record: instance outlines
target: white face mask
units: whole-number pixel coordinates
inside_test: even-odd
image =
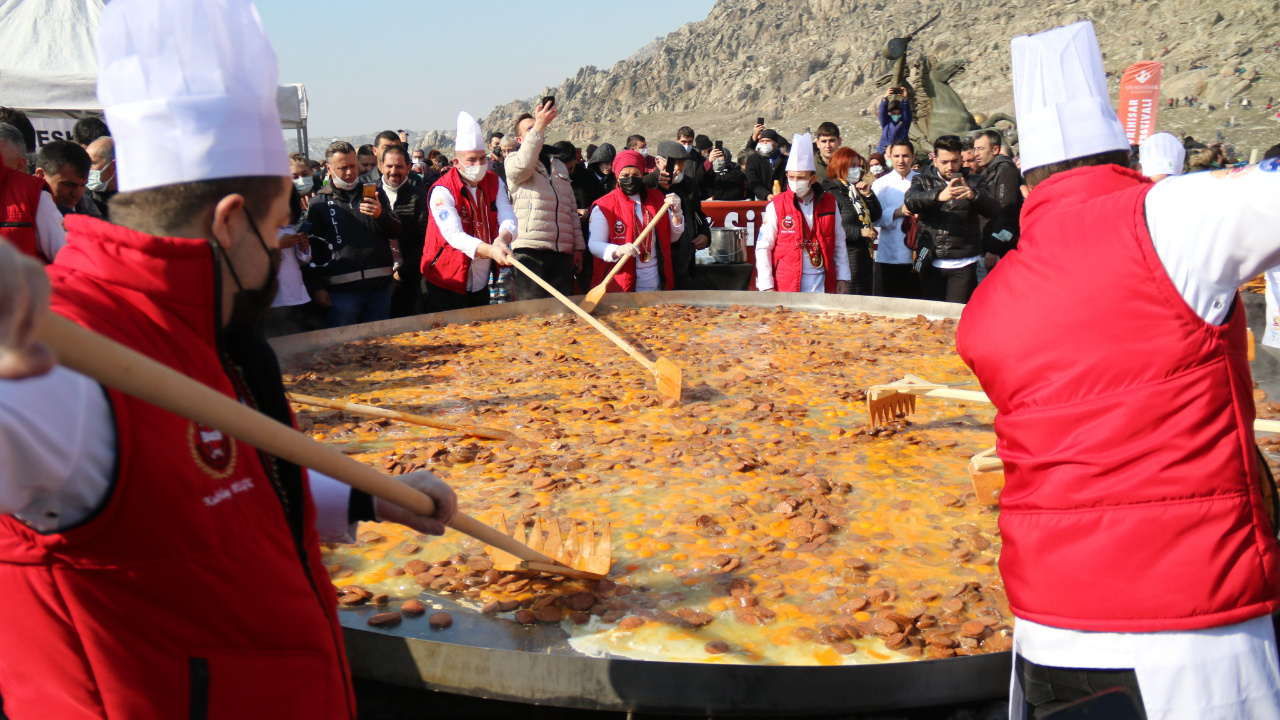
[[[721,159],[717,159],[712,162],[712,167],[714,172],[719,173],[724,172],[726,166],[725,164],[725,160]]]
[[[113,158],[102,170],[90,170],[86,189],[95,192],[106,192],[108,189],[107,181],[102,180],[102,174],[115,163]]]
[[[885,170],[883,166],[878,165],[874,165],[870,167],[870,172],[872,175],[877,177],[884,174]]]
[[[299,194],[304,195],[308,194],[313,189],[314,183],[314,176],[303,176],[293,180],[293,183]],[[92,184],[93,179],[91,175],[90,184]]]
[[[693,147],[692,143],[685,144],[687,143],[681,143],[682,147],[687,151],[692,151]]]
[[[774,144],[771,142],[757,143],[757,152],[763,156],[768,157],[772,155],[776,149]]]
[[[335,174],[331,174],[331,178],[334,186],[341,190],[348,191],[352,190],[360,184],[357,178],[357,182],[348,183],[342,180]]]
[[[862,174],[862,169],[858,167],[851,167],[848,172],[847,179],[848,183],[851,185],[855,184],[860,181]]]
[[[805,179],[807,180],[789,180],[788,183],[789,189],[798,196],[802,198],[807,196],[809,193],[811,185],[811,180]]]
[[[464,166],[459,166],[458,170],[461,176],[469,182],[474,184],[480,182],[488,171],[487,165],[481,164],[482,165]]]
[[[672,180],[672,185],[681,183],[684,178],[683,170],[680,172],[675,174]]]
[[[647,157],[648,155],[647,148],[639,148],[635,151],[637,152],[642,156]]]

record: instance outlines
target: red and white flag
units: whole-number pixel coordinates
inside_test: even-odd
[[[1151,61],[1143,61],[1134,64],[1124,71],[1120,81],[1119,100],[1119,117],[1131,145],[1138,145],[1154,132],[1159,104],[1163,65],[1159,62]]]

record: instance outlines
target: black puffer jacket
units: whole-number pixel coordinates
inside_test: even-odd
[[[1016,247],[1020,231],[1020,212],[1023,202],[1021,190],[1021,175],[1013,160],[1003,155],[997,155],[992,162],[982,173],[988,192],[1000,204],[1000,209],[996,216],[985,223],[983,229],[983,240],[986,251],[1002,257]],[[1007,230],[1011,236],[1011,240],[1005,241],[993,238],[1003,230]]]
[[[983,251],[981,232],[981,216],[994,217],[999,210],[999,205],[987,192],[985,183],[980,176],[969,176],[965,181],[974,191],[974,198],[941,202],[937,198],[949,182],[939,174],[936,166],[930,166],[928,170],[916,176],[905,196],[905,208],[919,216],[919,241],[922,247],[931,247],[937,259],[961,259],[981,255]]]

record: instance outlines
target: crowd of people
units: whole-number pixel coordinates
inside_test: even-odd
[[[1119,687],[1137,716],[1193,720],[1280,717],[1275,485],[1254,441],[1255,399],[1240,285],[1280,263],[1280,145],[1258,165],[1181,177],[1208,150],[1207,169],[1231,164],[1230,151],[1159,132],[1134,151],[1113,109],[1094,27],[1086,20],[1011,41],[1014,97],[1023,126],[1019,157],[997,130],[912,144],[909,92],[885,93],[880,145],[865,157],[843,144],[836,123],[787,137],[759,121],[737,156],[687,127],[651,146],[644,136],[584,149],[545,140],[559,112],[550,98],[499,135],[460,112],[453,157],[409,148],[402,133],[380,132],[372,146],[331,143],[321,165],[286,153],[276,106],[276,56],[250,0],[112,0],[101,13],[98,90],[107,122],[82,120],[68,140],[36,147],[28,118],[0,107],[0,489],[0,565],[9,581],[0,651],[0,704],[10,717],[220,717],[270,707],[281,717],[356,718],[355,695],[320,541],[340,541],[359,521],[382,520],[437,535],[455,518],[457,496],[425,469],[394,477],[433,501],[434,513],[421,516],[55,364],[38,331],[52,313],[152,358],[290,428],[294,422],[277,359],[259,330],[265,316],[285,332],[306,321],[334,325],[487,303],[493,274],[513,265],[512,293],[525,300],[556,290],[586,289],[623,262],[610,287],[617,292],[697,287],[693,254],[711,232],[701,204],[724,191],[765,203],[755,255],[760,290],[918,296],[968,303],[956,331],[956,349],[996,408],[997,445],[1007,478],[1000,500],[1000,575],[1015,621],[1009,717],[1039,719],[1102,690]],[[244,601],[247,592],[272,599],[276,614]]]
[[[877,104],[881,134],[865,156],[846,144],[835,121],[789,138],[760,119],[737,151],[685,125],[651,147],[645,136],[580,148],[568,141],[546,142],[559,110],[550,97],[506,131],[482,133],[472,116],[461,114],[452,158],[437,149],[410,148],[406,131],[382,131],[366,146],[334,141],[319,160],[295,152],[288,158],[293,182],[291,226],[280,233],[279,291],[266,323],[269,336],[549,295],[540,284],[511,266],[513,258],[564,294],[586,293],[620,260],[634,258],[612,282],[611,291],[705,289],[694,255],[709,246],[712,223],[701,203],[717,201],[766,201],[756,245],[755,286],[761,290],[824,292],[966,302],[989,270],[1018,243],[1020,207],[1029,191],[1007,136],[998,128],[939,138],[924,148],[913,141],[911,89],[891,86]],[[34,155],[34,129],[22,112],[0,107],[0,157],[28,181],[14,181],[29,197],[7,199],[11,220],[27,218],[47,260],[62,243],[61,217],[73,213],[109,219],[109,200],[116,191],[113,140],[105,120],[93,116],[76,122],[71,139],[48,142]],[[1177,172],[1216,169],[1238,162],[1230,146],[1182,137]],[[644,238],[642,231],[666,204],[669,219]],[[1134,149],[1134,163],[1158,150],[1145,147]],[[1169,143],[1161,143],[1159,165],[1170,161]]]

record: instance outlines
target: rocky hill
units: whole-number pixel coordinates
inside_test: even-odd
[[[935,61],[967,60],[967,70],[950,83],[974,113],[1013,112],[1009,52],[1009,38],[1088,18],[1095,22],[1115,98],[1119,74],[1135,60],[1154,59],[1165,63],[1164,98],[1197,95],[1216,108],[1161,110],[1158,128],[1213,141],[1219,130],[1246,155],[1250,149],[1280,142],[1280,122],[1266,108],[1268,96],[1280,96],[1280,0],[1141,0],[719,0],[704,21],[687,24],[606,70],[589,65],[536,97],[495,107],[483,126],[504,131],[542,94],[555,94],[562,113],[553,128],[552,139],[568,138],[579,144],[619,141],[637,131],[653,140],[671,138],[682,124],[738,147],[758,115],[787,135],[832,119],[841,126],[846,143],[861,149],[879,136],[872,109],[883,92],[872,83],[892,69],[880,52],[888,38],[906,34],[937,12],[942,17],[911,43],[910,60],[925,52]],[[1253,110],[1238,107],[1243,96],[1253,100]]]

